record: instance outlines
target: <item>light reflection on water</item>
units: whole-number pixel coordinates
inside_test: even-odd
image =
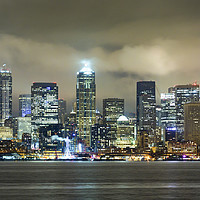
[[[200,191],[200,162],[116,162],[0,162],[0,200],[17,199],[23,200],[42,199],[54,200],[67,199],[140,199],[199,199]]]

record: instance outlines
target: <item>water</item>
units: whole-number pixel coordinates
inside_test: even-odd
[[[72,200],[76,199],[81,200],[88,199],[92,200],[115,199],[123,200],[132,199],[188,199],[200,199],[200,162],[18,162],[13,161],[9,162],[0,162],[0,200],[34,200],[38,199],[43,200],[55,200],[68,199]]]

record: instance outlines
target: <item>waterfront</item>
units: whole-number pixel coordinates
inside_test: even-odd
[[[34,162],[18,162],[14,161],[6,162],[0,162],[0,199],[5,200],[12,199],[19,200],[46,199],[51,200],[70,199],[145,199],[199,199],[200,191],[200,162],[116,162]]]

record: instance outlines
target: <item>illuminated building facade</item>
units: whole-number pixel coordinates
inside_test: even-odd
[[[12,140],[13,138],[13,129],[9,127],[0,127],[0,140]]]
[[[160,105],[156,105],[156,126],[161,127],[161,113],[162,109]]]
[[[184,139],[187,141],[192,141],[200,145],[200,102],[197,102],[193,103],[189,103],[184,105]]]
[[[104,150],[110,146],[109,143],[110,145],[110,140],[109,135],[110,127],[109,127],[105,125],[100,124],[96,124],[92,126],[91,131],[91,147],[92,151],[97,153],[99,149],[100,150]]]
[[[167,128],[172,128],[176,127],[176,117],[175,100],[175,94],[173,93],[161,93],[161,108],[162,106],[161,115],[161,121],[162,127]]]
[[[31,88],[31,96],[32,100],[31,109],[31,118],[32,134],[33,148],[38,148],[39,146],[38,141],[39,143],[39,136],[38,129],[43,126],[53,125],[54,124],[58,124],[58,87],[56,83],[50,83],[38,82],[33,84]]]
[[[6,66],[4,63],[3,68],[0,69],[0,126],[2,126],[4,125],[4,121],[12,116],[12,75],[11,70],[7,69],[6,70]]]
[[[197,144],[195,142],[189,141],[178,142],[174,141],[168,141],[164,143],[166,144],[165,145],[167,149],[168,153],[175,154],[193,154],[197,153]]]
[[[137,123],[138,131],[145,131],[148,133],[149,139],[149,147],[154,146],[154,139],[156,128],[156,104],[155,85],[155,81],[141,81],[137,82]]]
[[[176,125],[176,115],[175,98],[175,93],[161,93],[161,108],[162,106],[161,115],[161,123],[163,130],[164,128],[165,134],[165,140],[168,141],[175,141],[177,140]]]
[[[24,117],[28,114],[29,116],[31,113],[31,94],[22,94],[20,95],[19,96],[19,115],[20,117]]]
[[[42,152],[43,151],[54,151],[62,150],[63,145],[64,147],[64,142],[57,139],[56,138],[64,139],[63,138],[63,133],[61,131],[62,125],[60,124],[50,124],[52,125],[40,126],[39,131],[39,146]]]
[[[17,128],[17,137],[18,139],[22,139],[23,132],[24,133],[32,134],[31,133],[31,117],[18,117],[16,118]]]
[[[58,117],[59,123],[64,125],[66,117],[66,101],[63,99],[59,99],[58,102]]]
[[[95,76],[95,72],[90,69],[86,64],[84,68],[77,73],[76,97],[76,106],[77,106],[76,110],[77,110],[76,114],[77,126],[79,137],[80,138],[84,141],[86,146],[88,147],[90,146],[91,138],[91,126],[95,124],[96,120],[96,91]]]
[[[189,103],[191,103],[199,101],[199,84],[198,86],[195,82],[194,84],[184,85],[178,85],[174,87],[175,99],[176,118],[177,137],[177,140],[180,141],[184,139],[184,104]]]
[[[23,133],[22,136],[22,145],[24,145],[24,147],[25,147],[27,151],[31,150],[31,142],[32,138],[31,140],[31,134],[29,133]]]
[[[116,133],[117,135],[117,120],[120,116],[124,115],[124,99],[116,98],[109,98],[107,99],[103,99],[103,123],[111,128],[110,133],[110,144],[113,145],[114,145],[115,141],[117,138]]]
[[[115,146],[119,148],[127,148],[127,147],[131,148],[135,148],[136,134],[135,136],[134,130],[135,130],[133,125],[129,124],[129,121],[127,117],[125,116],[120,116],[117,120],[117,132],[116,137],[117,139],[115,141]]]

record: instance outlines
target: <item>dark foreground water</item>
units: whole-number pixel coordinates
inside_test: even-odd
[[[134,199],[190,199],[200,199],[200,162],[0,162],[0,200],[34,200],[38,199],[42,200],[79,199],[77,200],[92,199],[98,200],[109,199],[117,199],[121,200]]]

